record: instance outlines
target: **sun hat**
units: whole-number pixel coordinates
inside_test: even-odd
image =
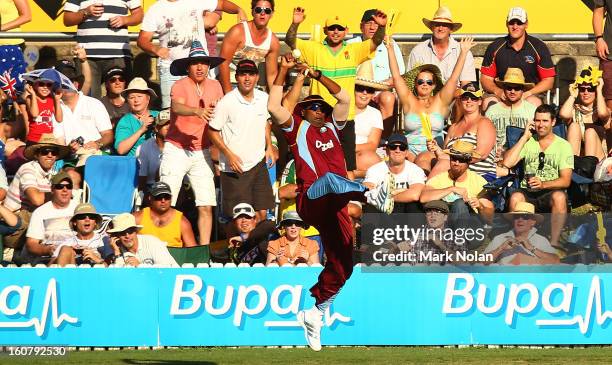
[[[232,213],[233,219],[235,219],[242,215],[246,215],[250,217],[251,218],[255,217],[256,213],[254,209],[250,204],[246,203],[240,203],[233,207]]]
[[[414,92],[416,84],[416,79],[419,73],[426,71],[432,73],[435,83],[434,94],[438,93],[442,88],[444,84],[442,76],[440,69],[436,66],[432,64],[424,64],[415,67],[404,74],[402,76],[406,84],[410,91]]]
[[[101,215],[97,213],[97,212],[93,204],[89,203],[82,203],[78,205],[77,205],[74,211],[73,215],[70,219],[71,226],[74,221],[78,218],[78,216],[87,214],[90,215],[95,215],[96,225],[99,226],[103,219]]]
[[[57,160],[62,159],[70,154],[70,147],[59,144],[53,134],[47,133],[42,135],[37,143],[26,147],[24,151],[24,156],[29,160],[33,160],[37,152],[41,149],[47,147],[53,147],[58,149],[58,153]]]
[[[443,152],[451,156],[464,157],[470,156],[471,157],[479,158],[481,157],[479,153],[475,151],[476,147],[475,145],[467,141],[457,140],[451,147],[443,150]]]
[[[170,71],[172,75],[177,76],[184,76],[188,74],[187,69],[190,63],[199,60],[205,61],[209,63],[209,69],[216,67],[224,61],[224,58],[218,57],[213,57],[209,56],[206,50],[202,45],[200,41],[194,40],[191,45],[189,56],[185,58],[178,59],[172,62],[170,67]]]
[[[541,223],[545,218],[540,214],[535,213],[535,207],[533,204],[526,202],[518,202],[513,211],[509,212],[503,214],[504,218],[508,220],[513,220],[515,215],[520,215],[525,214],[533,216],[537,223]]]
[[[309,227],[310,226],[306,224],[296,211],[290,210],[288,210],[283,213],[281,221],[278,223],[277,228],[282,228],[286,223],[291,221],[300,222],[303,229],[308,229]]]
[[[333,107],[328,103],[319,95],[314,94],[306,97],[301,101],[297,103],[296,108],[299,108],[295,111],[299,113],[302,110],[307,109],[310,105],[314,103],[318,103],[322,104],[324,113],[329,116],[333,110]]]
[[[449,8],[445,6],[440,6],[434,14],[432,19],[421,18],[423,22],[427,28],[431,29],[433,23],[444,23],[449,25],[451,32],[455,32],[462,27],[462,23],[457,23],[452,21],[452,17],[451,12]]]
[[[356,72],[355,81],[355,85],[359,85],[373,88],[377,90],[389,90],[391,87],[385,83],[374,80],[374,75],[373,66],[371,60],[367,60],[359,65]]]
[[[116,216],[112,219],[111,224],[112,228],[107,229],[107,233],[119,233],[134,227],[140,230],[143,226],[136,224],[135,218],[132,214],[128,213],[123,213]]]
[[[151,98],[157,98],[157,95],[154,90],[149,87],[146,81],[143,78],[137,77],[132,79],[125,90],[121,93],[123,97],[127,97],[130,92],[141,92],[148,93]]]
[[[522,85],[524,90],[528,90],[534,87],[536,85],[533,83],[529,83],[525,82],[525,78],[523,72],[520,68],[508,68],[505,74],[503,79],[497,78],[496,77],[494,81],[496,85],[502,88],[506,85]]]

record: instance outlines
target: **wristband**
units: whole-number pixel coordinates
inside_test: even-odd
[[[595,41],[596,43],[598,39],[603,38],[603,35],[599,35],[595,36],[594,42]]]
[[[318,81],[321,77],[322,76],[322,72],[319,70],[314,70],[312,73],[312,78]]]

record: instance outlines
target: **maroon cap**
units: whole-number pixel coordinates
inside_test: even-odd
[[[248,59],[244,59],[240,61],[237,63],[236,73],[244,73],[249,72],[258,73],[258,69],[256,63],[252,60]]]

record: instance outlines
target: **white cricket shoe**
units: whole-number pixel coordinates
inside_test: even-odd
[[[320,337],[321,329],[323,324],[322,319],[322,315],[318,309],[314,308],[308,310],[303,310],[297,313],[297,320],[300,325],[304,328],[306,341],[311,349],[315,351],[320,351],[322,347],[321,346]]]
[[[387,214],[392,214],[394,206],[394,201],[392,193],[395,187],[395,179],[393,174],[388,173],[385,178],[383,182],[375,188],[367,192],[366,193],[367,202],[377,208],[378,210]]]

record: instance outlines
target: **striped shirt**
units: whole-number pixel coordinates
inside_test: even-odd
[[[39,161],[31,161],[24,164],[20,167],[15,175],[13,180],[10,185],[7,194],[4,205],[13,212],[22,209],[33,211],[36,207],[29,202],[25,193],[26,189],[33,187],[42,192],[46,193],[51,191],[51,183],[50,179],[51,175],[51,171],[44,171],[38,162]]]
[[[496,167],[495,158],[496,152],[494,147],[490,152],[486,158],[482,160],[475,163],[470,163],[469,168],[472,171],[482,176],[488,174],[494,174],[491,176],[496,176]],[[450,149],[455,142],[460,140],[468,142],[476,146],[477,144],[477,136],[471,132],[467,132],[462,136],[453,138],[448,141],[447,147]]]
[[[77,42],[84,47],[89,58],[113,58],[132,57],[129,44],[128,27],[126,26],[116,29],[110,28],[109,22],[112,17],[119,16],[129,16],[129,11],[142,6],[142,0],[67,0],[64,6],[64,11],[69,12],[77,12],[97,2],[102,2],[104,5],[104,13],[99,17],[90,16],[77,26]]]

